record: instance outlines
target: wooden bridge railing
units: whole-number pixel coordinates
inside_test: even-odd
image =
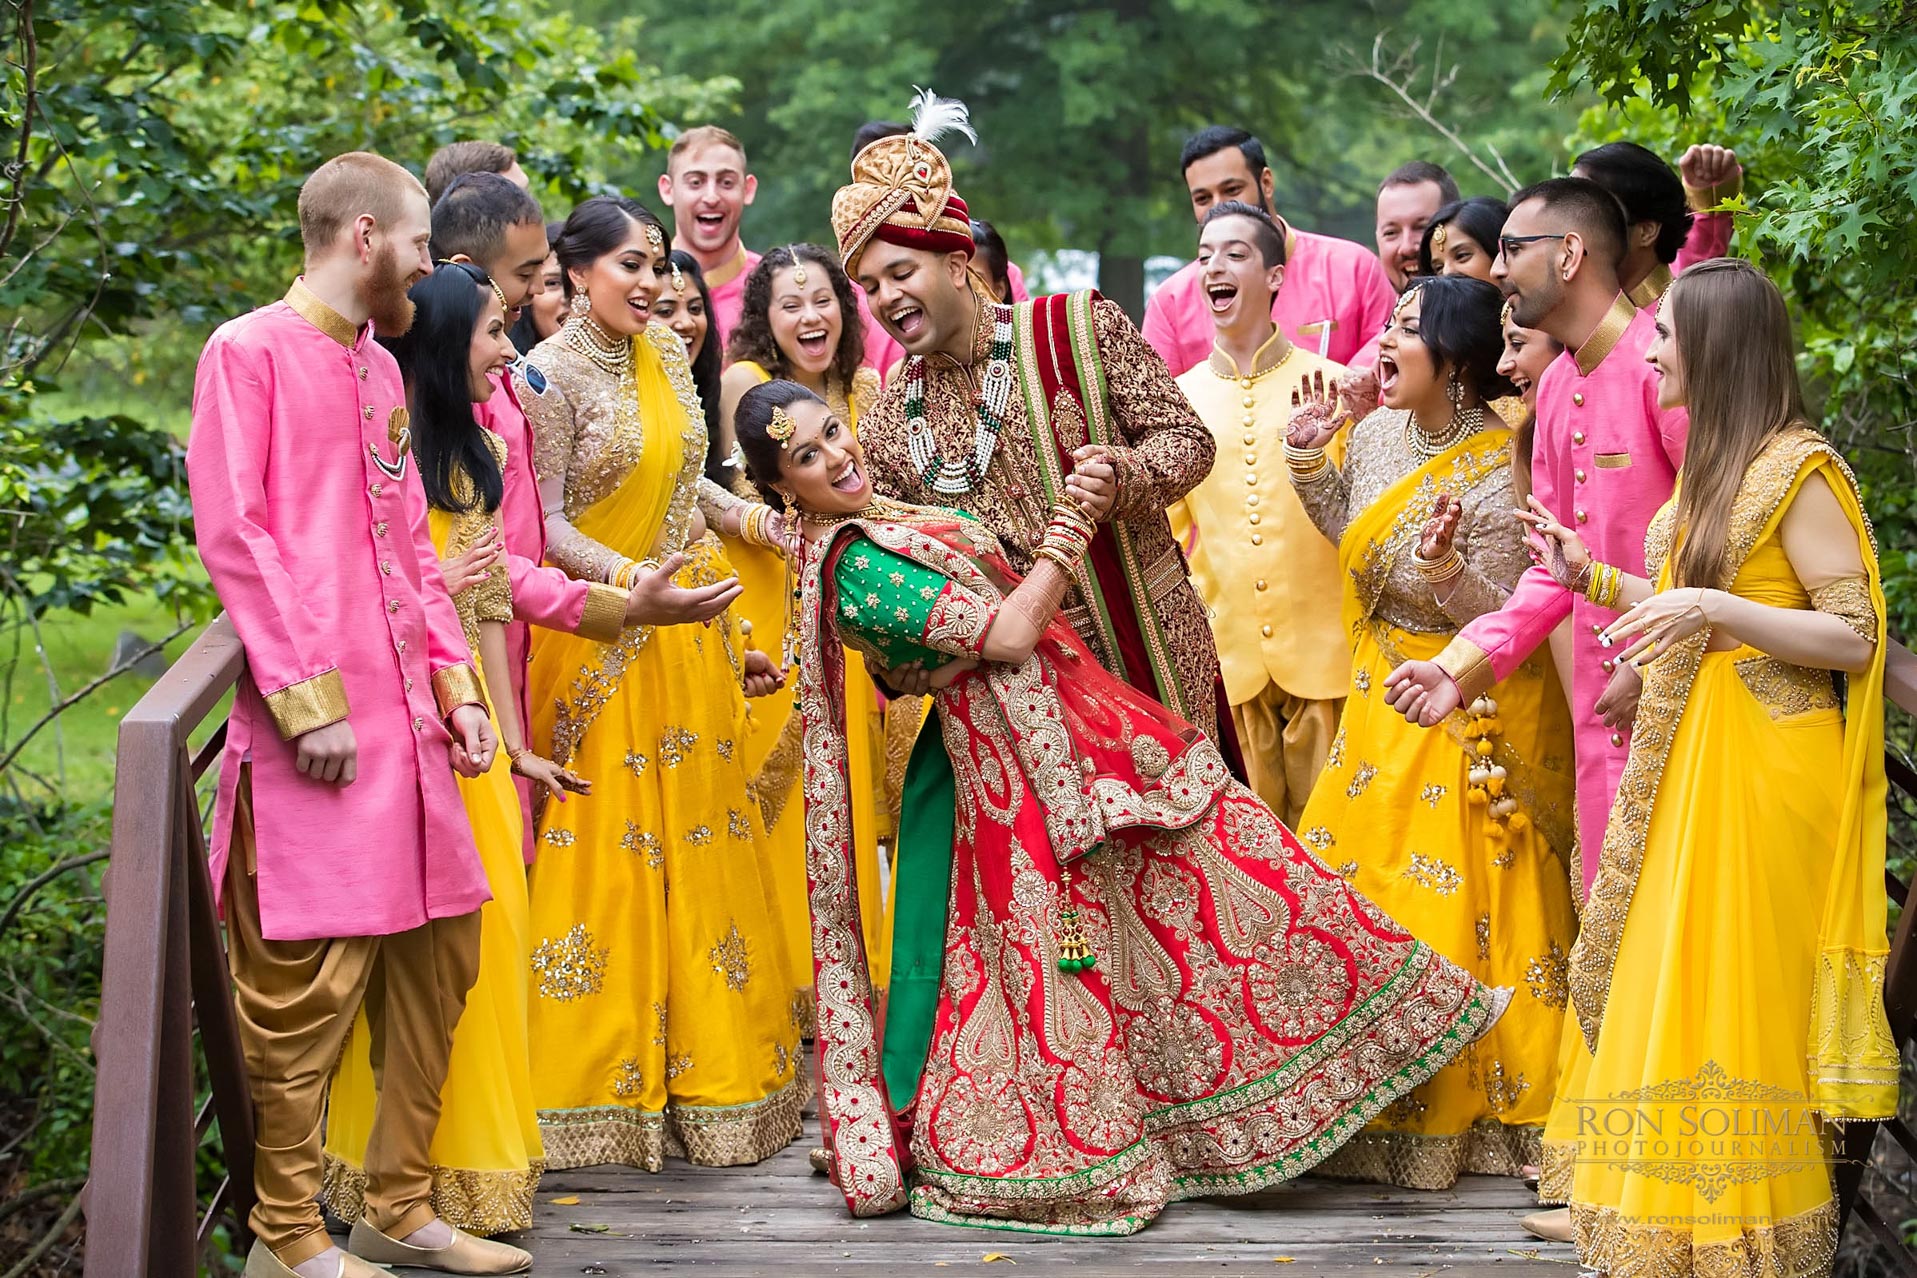
[[[111,852],[107,877],[107,925],[101,1013],[94,1037],[97,1067],[85,1278],[191,1278],[224,1214],[240,1247],[249,1240],[245,1221],[252,1202],[253,1117],[209,873],[196,782],[219,757],[226,736],[223,722],[196,753],[189,744],[245,668],[243,650],[225,617],[212,623],[123,720],[119,737]],[[1917,1164],[1917,1131],[1900,1119],[1845,1129],[1836,1176],[1841,1203],[1895,1256],[1903,1272],[1917,1273],[1917,1255],[1861,1190],[1867,1157],[1879,1127]],[[1888,891],[1904,908],[1892,945],[1884,994],[1891,1025],[1901,1049],[1917,1043],[1917,899],[1892,875]],[[227,1174],[203,1210],[196,1191],[197,1151],[216,1120]],[[1893,753],[1886,760],[1893,792],[1917,801],[1917,774]],[[195,1111],[195,1031],[211,1097]]]
[[[253,1200],[253,1116],[211,882],[195,781],[218,760],[226,738],[223,721],[198,753],[191,752],[190,737],[215,711],[244,669],[243,649],[224,616],[208,627],[125,718],[119,730],[111,850],[106,877],[107,917],[101,1007],[94,1038],[97,1072],[87,1215],[86,1278],[191,1278],[222,1215],[230,1212],[238,1240],[246,1240],[245,1218]],[[216,1120],[227,1174],[203,1212],[196,1189],[198,1148]],[[195,1029],[211,1098],[196,1110]]]

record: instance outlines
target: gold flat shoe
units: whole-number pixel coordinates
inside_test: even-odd
[[[452,1242],[440,1248],[421,1248],[390,1238],[362,1219],[352,1227],[348,1245],[352,1255],[389,1268],[418,1268],[463,1275],[503,1275],[523,1273],[531,1270],[531,1253],[510,1245],[479,1238],[454,1228]]]

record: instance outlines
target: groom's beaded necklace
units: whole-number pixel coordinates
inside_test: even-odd
[[[1011,360],[1013,345],[1013,308],[1001,305],[992,308],[994,315],[992,337],[979,396],[975,404],[976,417],[973,447],[969,455],[956,458],[945,457],[926,418],[925,393],[925,358],[917,355],[908,361],[905,386],[908,456],[924,484],[933,492],[945,496],[969,495],[982,482],[1003,429],[1003,416],[1009,404],[1014,381]]]

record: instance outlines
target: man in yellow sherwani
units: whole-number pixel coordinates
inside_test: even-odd
[[[1216,463],[1207,477],[1168,511],[1174,533],[1186,548],[1192,579],[1208,608],[1233,719],[1251,787],[1289,825],[1296,824],[1332,744],[1350,671],[1349,643],[1339,628],[1337,549],[1313,527],[1290,484],[1281,456],[1286,428],[1301,379],[1333,386],[1346,368],[1292,344],[1271,318],[1272,304],[1284,276],[1285,238],[1269,215],[1248,203],[1228,202],[1212,208],[1201,228],[1197,265],[1215,328],[1210,357],[1176,379],[1216,440]]]

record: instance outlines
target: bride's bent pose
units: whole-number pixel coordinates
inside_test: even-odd
[[[1021,581],[1007,566],[990,529],[959,514],[875,499],[854,434],[808,389],[776,381],[745,393],[734,420],[754,481],[800,516],[799,689],[807,745],[804,777],[822,1116],[835,1180],[858,1216],[910,1208],[926,1219],[1048,1233],[1129,1234],[1175,1199],[1249,1191],[1303,1173],[1485,1033],[1508,999],[1423,946],[1304,848],[1253,793],[1233,780],[1211,739],[1104,670],[1057,611],[1092,531],[1066,488],[1031,574]],[[933,675],[936,722],[922,733],[907,773],[899,839],[894,981],[885,1011],[875,1003],[861,935],[845,745],[843,643],[889,670],[920,661]],[[936,981],[900,980],[911,971],[940,972]]]

